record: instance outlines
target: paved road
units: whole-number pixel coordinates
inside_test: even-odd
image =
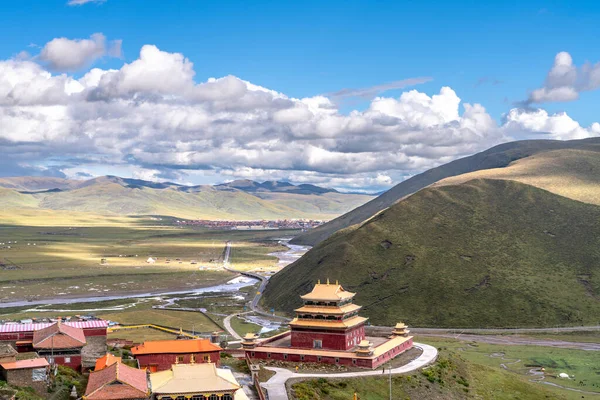
[[[260,385],[267,390],[269,400],[288,400],[287,390],[285,384],[289,379],[298,378],[351,378],[367,376],[382,376],[382,372],[378,370],[372,370],[356,372],[326,374],[320,373],[296,373],[287,369],[272,367],[265,367],[277,373],[266,382]],[[414,346],[423,350],[423,353],[416,359],[403,366],[392,369],[392,374],[403,374],[417,370],[426,366],[434,362],[437,358],[438,353],[436,348],[429,345],[414,342]]]
[[[253,311],[248,311],[246,312],[231,314],[224,318],[223,323],[223,324],[225,328],[229,333],[232,336],[237,340],[241,340],[243,338],[232,328],[231,323],[231,321],[232,317],[245,314],[251,313]]]
[[[479,342],[492,344],[509,345],[527,345],[574,349],[592,351],[600,351],[600,343],[596,343],[574,342],[549,339],[539,339],[512,335],[502,336],[489,335],[455,334],[448,334],[437,333],[433,334],[419,334],[420,337],[426,336],[433,337],[440,337],[456,339],[467,341]]]

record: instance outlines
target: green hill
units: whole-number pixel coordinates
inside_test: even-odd
[[[600,152],[600,138],[590,138],[592,139],[566,141],[546,140],[532,140],[507,143],[497,146],[480,153],[451,162],[417,175],[400,183],[381,195],[349,212],[315,229],[306,232],[293,239],[292,243],[314,245],[324,240],[337,231],[362,222],[395,203],[403,198],[443,179],[475,171],[506,167],[514,161],[543,152],[565,149],[577,149]]]
[[[363,314],[370,317],[373,324],[392,324],[401,319],[414,326],[457,327],[522,327],[597,324],[600,318],[600,207],[572,200],[535,187],[512,181],[496,180],[475,180],[458,185],[426,188],[396,204],[364,223],[338,232],[315,247],[299,260],[271,278],[264,299],[267,306],[290,311],[298,305],[299,295],[307,292],[318,279],[339,279],[346,289],[357,292],[356,302],[364,306]]]
[[[170,183],[160,183],[114,177],[98,177],[87,181],[72,181],[53,178],[0,178],[0,201],[5,208],[26,210],[30,212],[34,209],[72,211],[109,215],[163,215],[189,219],[233,219],[244,220],[297,218],[330,219],[342,214],[371,199],[373,196],[341,193],[334,190],[307,185],[275,184],[268,182],[261,183],[261,191],[247,190],[226,185],[210,186],[186,186]]]

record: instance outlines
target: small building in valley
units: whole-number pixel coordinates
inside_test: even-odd
[[[170,369],[160,372],[151,374],[150,379],[153,395],[156,400],[175,400],[179,399],[208,400],[248,400],[248,398],[235,378],[230,370],[216,368],[215,363],[208,363],[198,364],[193,363],[189,364],[178,364],[172,365]]]
[[[150,398],[150,391],[148,375],[147,371],[130,367],[118,361],[99,370],[90,372],[88,382],[85,393],[83,400],[145,400]]]
[[[362,307],[353,303],[354,293],[347,291],[337,282],[333,284],[328,281],[324,284],[317,283],[311,292],[302,296],[303,306],[295,310],[296,316],[290,323],[291,330],[264,340],[259,340],[256,336],[246,335],[242,343],[248,358],[266,359],[295,362],[311,362],[344,365],[375,369],[413,346],[412,336],[408,336],[408,328],[403,324],[398,324],[388,337],[366,337],[364,328],[367,319],[358,315]]]
[[[0,363],[2,379],[12,386],[21,387],[30,387],[34,389],[36,393],[43,396],[47,394],[49,364],[45,358],[35,358],[31,359],[9,361]]]
[[[50,364],[56,364],[66,366],[78,371],[80,371],[82,366],[82,350],[86,343],[86,339],[82,329],[63,324],[60,321],[47,327],[34,332],[32,343],[33,349],[42,357],[46,358]]]
[[[208,363],[215,363],[218,367],[220,360],[220,353],[222,349],[217,345],[212,343],[207,339],[181,339],[178,340],[147,341],[140,345],[131,348],[131,352],[138,361],[141,368],[148,368],[150,372],[156,372],[170,370],[173,364]]]

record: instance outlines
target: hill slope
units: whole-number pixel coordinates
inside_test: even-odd
[[[475,171],[496,168],[506,167],[512,162],[542,152],[563,149],[582,149],[592,151],[600,151],[600,137],[591,139],[568,141],[539,140],[521,141],[503,144],[474,155],[460,159],[422,173],[402,182],[376,198],[349,212],[317,228],[297,236],[292,242],[298,244],[314,245],[324,240],[339,230],[362,222],[405,197],[442,179]]]
[[[307,292],[318,279],[339,279],[347,289],[357,292],[356,302],[364,306],[363,314],[369,316],[373,324],[391,324],[403,319],[412,326],[469,327],[551,326],[562,325],[597,324],[600,316],[600,207],[571,200],[522,183],[499,180],[475,180],[458,185],[426,188],[382,212],[362,225],[340,231],[308,252],[305,256],[271,278],[265,293],[267,306],[290,311],[298,305],[299,295]]]
[[[534,186],[576,200],[592,204],[600,205],[600,154],[594,151],[567,149],[540,153],[511,163],[508,167],[478,171],[444,179],[433,185],[438,186],[459,184],[475,179],[498,179],[513,180]]]
[[[246,190],[227,185],[209,186],[185,186],[172,183],[161,183],[107,176],[83,181],[58,180],[54,178],[10,178],[0,179],[0,200],[6,208],[17,209],[36,209],[74,211],[110,215],[164,215],[189,219],[238,219],[242,220],[300,218],[325,219],[333,218],[371,199],[371,195],[341,194],[334,190],[308,185],[297,186],[289,184],[266,182],[259,184],[260,190]]]

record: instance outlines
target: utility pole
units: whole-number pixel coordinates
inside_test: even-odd
[[[392,400],[392,368],[391,361],[390,359],[388,370],[389,368],[389,392],[390,394],[389,399]]]

